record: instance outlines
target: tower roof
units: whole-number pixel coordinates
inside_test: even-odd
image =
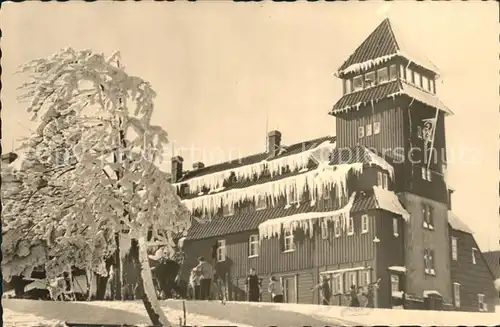
[[[368,69],[396,57],[401,57],[438,75],[438,69],[424,54],[420,53],[418,47],[413,46],[415,40],[408,40],[402,32],[402,30],[397,28],[386,17],[356,49],[341,66],[338,70],[338,75],[341,76],[350,73],[357,72],[364,69]]]

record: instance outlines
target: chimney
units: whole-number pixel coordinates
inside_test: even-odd
[[[194,163],[193,164],[193,169],[196,170],[204,168],[205,166],[203,162],[196,162]]]
[[[183,170],[183,158],[179,156],[176,156],[171,159],[171,170],[172,182],[175,183],[179,181],[182,176]]]
[[[280,147],[281,143],[281,138],[282,136],[280,132],[276,130],[275,130],[268,133],[268,147],[267,151],[270,155],[272,157],[276,156],[279,152]]]

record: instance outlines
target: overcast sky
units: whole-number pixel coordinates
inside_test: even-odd
[[[341,96],[341,83],[332,74],[358,45],[384,18],[375,12],[386,3],[377,1],[361,2],[307,3],[282,4],[272,3],[234,3],[227,1],[212,1],[196,3],[173,3],[117,2],[106,1],[101,3],[4,3],[0,15],[2,31],[2,65],[3,139],[4,151],[11,149],[19,137],[27,134],[32,125],[20,104],[16,102],[16,87],[22,81],[11,75],[17,66],[31,59],[49,55],[67,46],[111,54],[115,50],[121,50],[122,60],[128,72],[150,81],[157,92],[155,120],[167,130],[176,150],[193,147],[205,150],[195,152],[194,156],[182,152],[188,166],[198,160],[209,164],[265,150],[266,116],[269,129],[279,129],[283,135],[283,143],[288,144],[326,135],[335,135],[335,120],[326,113]],[[497,248],[500,237],[498,210],[498,120],[499,54],[498,4],[494,2],[423,2],[404,1],[391,5],[388,16],[440,69],[442,78],[437,85],[438,96],[456,113],[446,121],[447,142],[452,156],[460,152],[475,153],[473,157],[455,161],[449,165],[450,182],[455,189],[454,210],[476,233],[476,237],[482,250]]]

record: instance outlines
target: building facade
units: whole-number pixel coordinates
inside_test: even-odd
[[[280,131],[269,132],[267,151],[233,161],[207,167],[197,162],[191,171],[184,171],[182,157],[172,158],[172,179],[184,203],[193,213],[193,223],[184,244],[186,256],[184,277],[195,263],[198,256],[213,258],[214,265],[226,274],[231,300],[245,300],[244,280],[250,268],[255,268],[262,279],[262,286],[266,291],[269,275],[279,277],[285,290],[285,302],[300,303],[320,303],[319,295],[310,290],[325,274],[329,279],[334,294],[331,300],[332,305],[348,305],[348,298],[344,295],[352,285],[366,287],[377,280],[379,287],[366,298],[370,305],[385,308],[403,305],[408,308],[453,309],[455,301],[453,271],[451,240],[456,230],[449,227],[450,191],[446,182],[446,151],[445,118],[453,113],[436,96],[437,68],[420,54],[409,48],[386,18],[362,43],[337,71],[337,77],[342,80],[343,94],[329,113],[335,120],[337,137],[325,137],[288,146],[282,144]],[[473,304],[462,304],[459,309],[473,310]],[[467,273],[475,276],[477,265]],[[270,296],[264,292],[263,300],[270,300]],[[492,296],[485,289],[481,294]]]

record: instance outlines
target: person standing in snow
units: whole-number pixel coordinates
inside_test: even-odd
[[[198,258],[199,263],[196,268],[200,275],[200,294],[201,300],[209,300],[213,275],[214,274],[212,266],[207,262],[205,260],[203,256]]]
[[[273,276],[271,276],[268,288],[268,291],[271,295],[271,299],[273,303],[283,303],[283,289],[280,282]]]
[[[329,283],[330,279],[325,275],[322,276],[322,281],[312,288],[309,290],[314,291],[319,288],[321,299],[322,305],[330,305],[331,291]]]
[[[195,267],[191,271],[189,279],[190,297],[194,300],[199,300],[200,298],[200,276]]]
[[[248,297],[248,301],[253,302],[259,302],[260,294],[260,284],[259,279],[254,268],[250,268],[250,272],[245,281]]]
[[[353,284],[351,287],[350,296],[351,301],[350,306],[353,307],[360,307],[360,303],[358,297],[358,290],[356,286],[356,285]]]

